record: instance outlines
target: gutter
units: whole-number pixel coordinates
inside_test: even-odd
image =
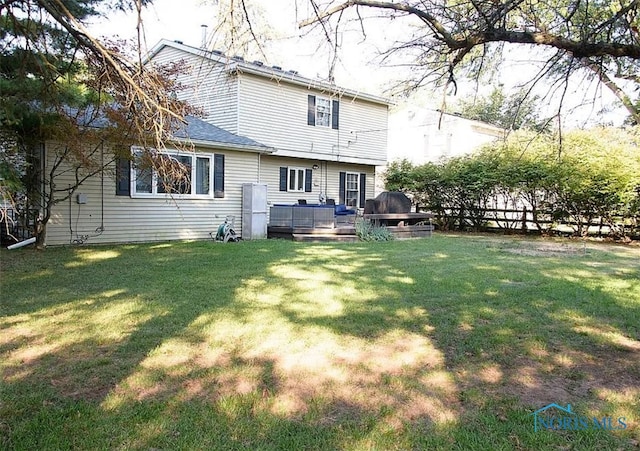
[[[388,160],[372,158],[366,158],[351,156],[340,155],[335,153],[328,153],[316,152],[312,154],[309,154],[298,151],[282,150],[278,149],[276,155],[282,157],[300,158],[301,159],[343,163],[358,164],[374,166],[385,166]]]

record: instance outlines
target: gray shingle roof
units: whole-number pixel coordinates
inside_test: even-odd
[[[261,152],[266,152],[273,151],[273,148],[246,137],[234,134],[194,116],[187,115],[185,118],[186,124],[181,124],[173,135],[175,139],[192,141],[204,144],[210,144],[216,146],[238,148]],[[98,128],[105,128],[109,126],[110,122],[103,112],[92,107],[82,110],[71,107],[65,107],[65,113],[74,118],[79,125]]]
[[[187,124],[174,133],[175,138],[208,142],[212,144],[227,145],[254,148],[257,150],[262,150],[267,151],[271,149],[270,147],[246,137],[234,134],[193,116],[185,116]]]

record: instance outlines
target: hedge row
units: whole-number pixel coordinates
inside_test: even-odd
[[[618,237],[636,233],[640,214],[640,133],[635,129],[598,128],[593,130],[568,132],[563,136],[560,144],[557,136],[525,133],[514,134],[507,139],[485,147],[470,155],[422,165],[413,165],[405,160],[390,164],[386,172],[386,189],[406,192],[420,206],[435,213],[441,229],[482,229],[487,226],[488,217],[497,209],[532,212],[531,222],[538,231],[543,233],[557,229],[556,225],[565,224],[576,236],[588,234],[588,224],[596,222],[607,227],[608,233]]]

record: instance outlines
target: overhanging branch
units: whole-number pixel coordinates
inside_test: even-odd
[[[475,46],[483,43],[494,42],[502,42],[541,45],[552,47],[569,52],[577,58],[611,56],[617,58],[625,57],[633,59],[640,59],[640,46],[638,45],[617,43],[613,42],[580,42],[567,39],[561,36],[548,33],[536,32],[523,32],[503,30],[488,30],[475,37],[461,41],[461,44],[467,42]]]
[[[453,29],[448,29],[444,22],[427,10],[405,3],[377,1],[371,0],[349,0],[332,7],[323,12],[317,11],[315,16],[301,22],[298,26],[303,27],[319,22],[325,21],[336,14],[344,11],[349,8],[359,6],[392,11],[414,16],[424,22],[432,31],[434,39],[443,44],[451,50],[469,49],[482,44],[493,42],[503,42],[549,46],[569,52],[577,58],[610,56],[617,58],[625,57],[636,60],[640,60],[640,45],[616,42],[592,41],[570,39],[560,35],[541,31],[522,31],[505,29],[501,24],[506,23],[507,16],[517,8],[521,1],[513,1],[496,8],[490,16],[485,10],[481,13],[484,20],[479,16],[477,22],[485,24],[475,30],[471,30],[465,35],[455,34]],[[625,12],[638,5],[638,0],[625,7]],[[611,19],[597,26],[611,25]]]

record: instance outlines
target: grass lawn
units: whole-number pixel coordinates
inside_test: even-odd
[[[324,449],[559,449],[637,449],[640,441],[640,248],[561,241],[439,234],[429,239],[373,243],[307,244],[276,240],[222,244],[206,242],[51,248],[42,254],[29,249],[1,251],[0,312],[0,449]],[[535,411],[551,403],[568,404],[579,417],[573,427],[534,431]],[[580,427],[579,419],[595,418],[608,428]]]

